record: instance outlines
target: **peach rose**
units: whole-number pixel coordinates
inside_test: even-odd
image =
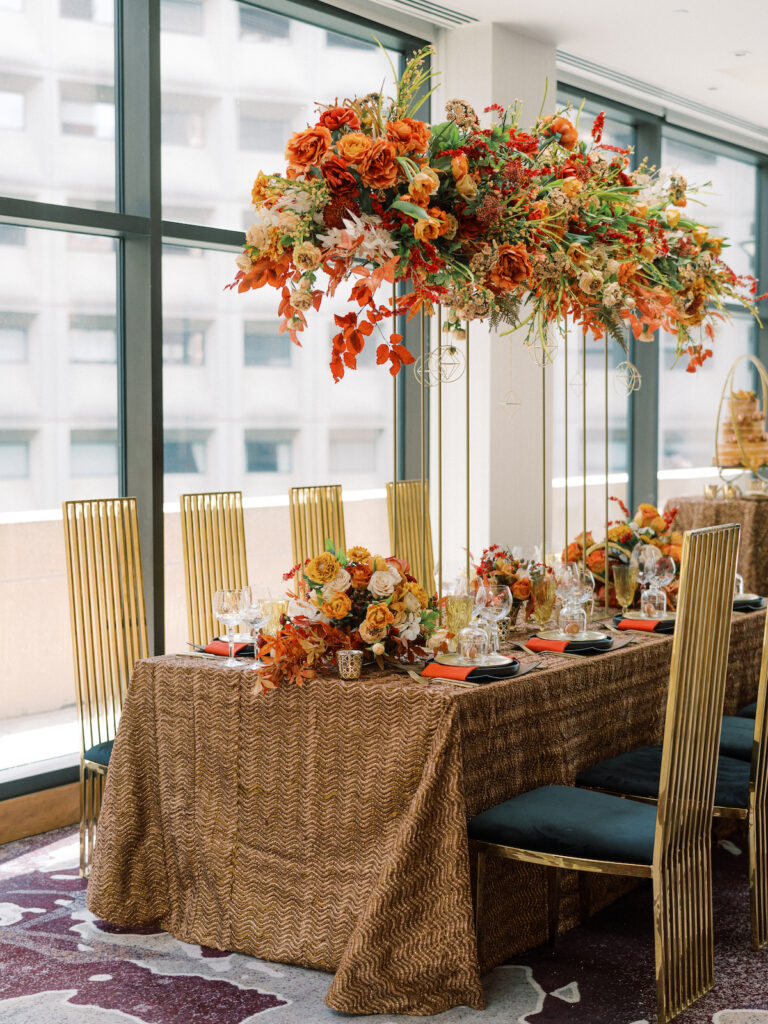
[[[468,174],[469,170],[469,165],[467,157],[464,153],[460,153],[451,157],[451,169],[454,179],[458,180]]]
[[[339,156],[348,163],[357,164],[365,157],[372,145],[372,141],[370,137],[362,133],[353,132],[341,136],[337,143],[336,148]]]
[[[343,619],[351,612],[351,602],[349,597],[343,592],[338,592],[322,603],[322,612],[328,617],[337,620]]]
[[[681,218],[680,210],[672,208],[665,211],[666,222],[671,229],[675,229],[678,225]]]
[[[563,180],[561,187],[562,192],[568,197],[572,198],[578,194],[582,189],[582,185],[579,179],[574,177],[570,177]]]
[[[366,621],[371,629],[379,631],[384,630],[393,623],[394,617],[387,605],[383,603],[369,604],[366,614]]]
[[[321,125],[292,134],[286,146],[285,155],[287,162],[295,167],[305,171],[311,166],[319,164],[322,157],[332,145],[332,139],[330,131],[325,127]]]
[[[477,194],[477,184],[471,175],[466,174],[456,181],[456,187],[457,191],[462,198],[466,200],[471,200],[475,198]]]
[[[440,234],[441,224],[440,220],[429,216],[415,221],[413,228],[414,237],[419,241],[431,241],[437,238]]]
[[[531,582],[529,578],[525,577],[515,582],[511,589],[513,598],[516,600],[524,601],[529,599],[531,594]]]
[[[373,141],[364,157],[358,162],[358,168],[363,184],[372,189],[382,189],[396,185],[398,166],[395,161],[396,150],[394,145],[388,141],[380,138]]]
[[[300,312],[306,312],[313,306],[313,300],[311,292],[301,289],[297,289],[290,292],[289,301],[292,308]]]
[[[653,504],[647,503],[640,503],[634,517],[634,521],[641,527],[646,527],[650,526],[654,520],[660,517],[659,511]]]
[[[532,269],[527,250],[521,242],[514,245],[506,244],[500,247],[498,251],[498,259],[489,276],[491,286],[501,291],[508,291],[527,281],[531,275]]]
[[[351,579],[351,584],[353,588],[362,590],[367,588],[372,575],[372,570],[366,565],[351,565],[349,571]]]
[[[293,252],[294,263],[298,269],[304,272],[315,270],[320,264],[322,260],[322,251],[310,242],[304,242],[299,245],[294,247]]]
[[[392,570],[387,569],[385,570],[377,570],[373,572],[367,588],[374,598],[379,599],[386,598],[393,594],[395,587],[399,581],[399,573],[397,577]]]
[[[430,130],[428,125],[423,122],[408,117],[400,120],[388,122],[386,132],[387,138],[393,143],[400,154],[425,153],[429,144]]]
[[[246,240],[247,244],[259,249],[265,248],[269,243],[269,236],[268,229],[262,224],[252,224],[248,229],[246,233]]]
[[[369,644],[375,644],[383,639],[386,635],[386,628],[378,630],[372,628],[367,621],[363,621],[358,630],[363,641]]]
[[[335,556],[329,552],[325,552],[313,558],[309,562],[304,568],[304,575],[312,581],[318,584],[324,585],[335,577],[340,567],[339,563]]]

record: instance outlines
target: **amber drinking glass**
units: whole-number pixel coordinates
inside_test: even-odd
[[[637,569],[631,565],[613,566],[613,577],[616,596],[622,608],[622,614],[626,617],[628,608],[633,602],[637,585]]]
[[[449,632],[457,637],[460,631],[468,626],[473,614],[474,606],[474,597],[465,595],[452,595],[445,598],[446,624]]]
[[[555,596],[555,580],[553,576],[542,576],[532,581],[532,592],[535,602],[533,612],[535,618],[540,627],[544,627],[552,616]]]

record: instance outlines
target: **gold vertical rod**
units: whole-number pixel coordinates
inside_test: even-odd
[[[398,401],[397,374],[393,378],[393,492],[392,496],[393,510],[393,548],[392,555],[398,556],[398,492],[397,488],[398,472]],[[392,304],[392,332],[397,334],[396,293],[396,285],[393,281]]]
[[[466,391],[466,573],[468,583],[470,578],[470,357],[469,334],[469,321],[465,321],[466,370],[466,381],[465,385]]]
[[[422,306],[420,322],[420,354],[422,371],[421,376],[420,401],[421,431],[421,472],[420,477],[421,485],[420,492],[421,514],[420,546],[421,560],[421,571],[417,574],[419,581],[423,586],[427,587],[429,574],[427,564],[426,539],[426,517],[428,513],[425,500],[426,480],[426,377],[425,354],[425,322],[426,318],[423,306]]]
[[[583,566],[586,571],[587,564],[586,542],[587,532],[587,440],[586,427],[587,417],[586,394],[586,330],[582,330],[582,532],[582,550]]]
[[[541,425],[542,469],[541,481],[542,485],[542,548],[541,557],[542,565],[546,566],[546,543],[547,521],[547,473],[546,462],[547,450],[546,427],[546,351],[543,347],[542,352],[543,357],[541,378],[542,386],[542,399],[541,406],[542,410]]]
[[[438,304],[437,313],[438,378],[437,391],[437,474],[438,496],[438,599],[442,598],[443,524],[442,501],[442,307]]]
[[[569,461],[568,452],[568,437],[569,433],[568,400],[569,385],[568,380],[568,323],[566,314],[564,330],[564,508],[565,560],[568,561],[567,554],[569,542],[569,507],[568,472]]]
[[[609,523],[609,393],[608,385],[609,373],[609,354],[608,350],[609,340],[606,333],[604,345],[604,441],[605,445],[604,458],[604,503],[605,523],[604,558],[605,586],[604,590],[605,598],[605,611],[607,616],[609,612],[609,594],[610,584],[608,539]]]

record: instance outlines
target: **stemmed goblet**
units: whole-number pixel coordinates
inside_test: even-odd
[[[540,628],[543,628],[552,616],[555,594],[555,580],[553,576],[544,574],[532,580],[532,592],[534,600],[533,614]]]
[[[512,606],[512,596],[510,588],[506,585],[487,582],[483,582],[478,588],[475,598],[475,609],[478,615],[489,624],[492,650],[497,653],[499,649],[498,621],[508,615]]]
[[[245,599],[245,606],[242,612],[242,621],[248,625],[250,634],[254,649],[254,662],[252,668],[257,669],[263,666],[258,653],[258,641],[261,630],[271,618],[273,610],[269,588],[250,585],[243,588]]]
[[[220,590],[216,591],[213,600],[213,612],[217,619],[226,626],[226,632],[229,649],[228,657],[224,664],[229,667],[242,667],[241,663],[234,657],[235,627],[243,618],[243,612],[246,606],[246,598],[244,588]]]
[[[616,596],[622,608],[622,615],[626,618],[628,609],[634,600],[638,574],[636,566],[630,564],[614,565],[612,572]]]

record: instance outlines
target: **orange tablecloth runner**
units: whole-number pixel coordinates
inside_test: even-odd
[[[632,747],[660,740],[672,638],[651,635],[617,652],[576,661],[546,655],[546,669],[472,689],[390,673],[352,682],[329,678],[255,697],[248,673],[206,661],[171,656],[140,661],[135,667],[110,765],[88,893],[88,907],[100,917],[122,926],[160,926],[181,940],[336,972],[325,1000],[331,1008],[352,1013],[436,1013],[461,1004],[482,1008],[481,972],[545,938],[543,870],[494,858],[487,867],[485,920],[478,954],[472,920],[471,853],[466,834],[466,818],[500,801],[545,783],[571,784],[581,768]],[[726,712],[755,698],[764,613],[757,612],[734,617]],[[566,875],[562,912],[567,924],[578,919],[576,887]],[[618,883],[603,882],[595,903],[615,897]]]

